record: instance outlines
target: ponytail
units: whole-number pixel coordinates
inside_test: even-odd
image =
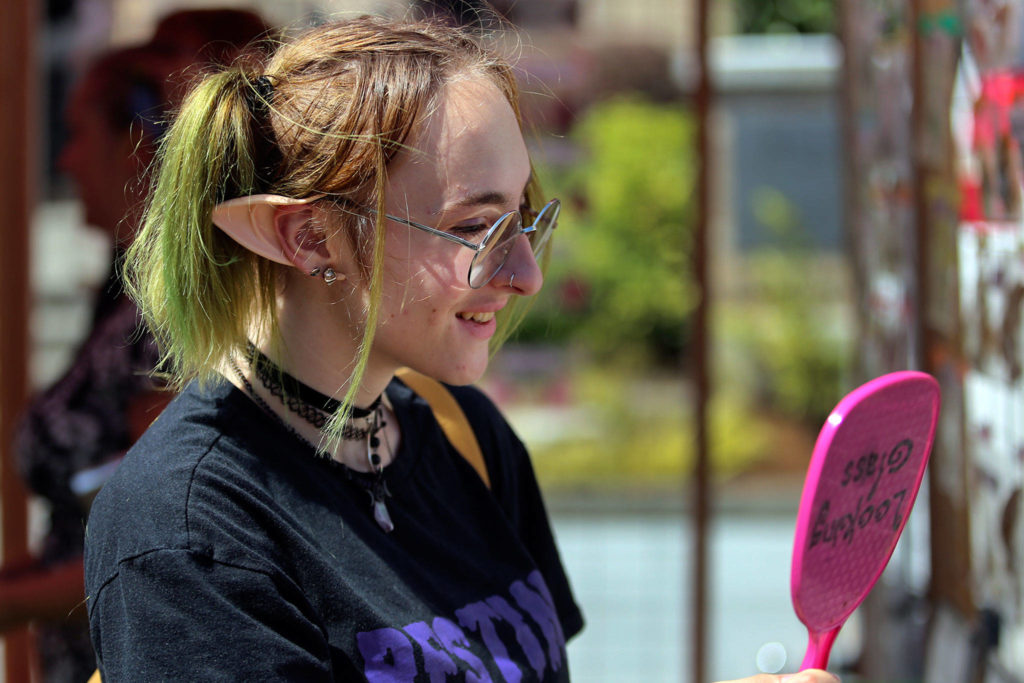
[[[210,217],[214,205],[228,198],[250,194],[257,190],[256,137],[265,134],[255,114],[266,93],[239,69],[232,69],[206,77],[186,98],[177,117],[158,149],[150,201],[139,232],[126,255],[126,286],[159,344],[165,372],[178,388],[194,377],[203,382],[213,378],[226,353],[244,348],[252,324],[275,323],[273,264],[252,254],[213,226]]]

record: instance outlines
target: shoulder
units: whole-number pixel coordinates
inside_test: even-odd
[[[239,438],[238,422],[252,425],[250,429],[259,429],[258,421],[246,420],[236,412],[244,406],[236,405],[230,388],[218,386],[203,392],[192,386],[175,399],[127,455],[93,502],[86,529],[86,582],[102,581],[127,559],[155,551],[172,549],[214,553],[213,548],[232,548],[231,539],[222,539],[222,530],[250,524],[256,501],[267,500],[260,489],[261,455],[250,445],[256,441]]]
[[[443,385],[450,392],[464,412],[475,430],[485,428],[512,431],[508,423],[496,405],[487,394],[477,387],[472,385],[461,386]]]
[[[479,388],[471,385],[463,386],[444,385],[464,412],[482,452],[490,476],[492,492],[507,511],[517,506],[513,501],[522,498],[525,489],[530,489],[533,485],[532,465],[526,447],[493,400]]]
[[[86,530],[87,555],[103,555],[117,560],[159,548],[185,548],[188,544],[186,507],[189,491],[199,466],[217,444],[220,436],[216,429],[194,426],[208,420],[208,401],[191,387],[172,402],[128,452],[113,475],[97,495],[91,507]]]
[[[435,423],[437,416],[430,404],[437,400],[438,404],[435,408],[443,406],[452,398],[464,414],[482,448],[486,453],[489,447],[496,447],[502,450],[510,446],[521,448],[520,442],[496,405],[483,391],[472,385],[459,386],[449,385],[416,373],[400,373],[388,388],[388,395],[397,410],[411,416],[415,416],[417,420]],[[441,413],[450,412],[441,407]]]
[[[491,469],[499,460],[505,462],[525,456],[525,450],[522,443],[498,407],[488,395],[476,386],[470,385],[455,386],[441,383],[441,386],[452,396],[467,419]]]

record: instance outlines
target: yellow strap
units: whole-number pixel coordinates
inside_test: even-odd
[[[448,390],[438,381],[407,368],[400,368],[396,374],[405,384],[428,403],[449,442],[475,469],[487,487],[490,488],[490,481],[485,462],[477,440],[470,424],[461,407]]]

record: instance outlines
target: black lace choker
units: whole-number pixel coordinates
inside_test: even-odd
[[[333,415],[342,407],[341,401],[326,395],[300,381],[279,367],[250,342],[247,345],[247,353],[252,360],[251,364],[260,382],[273,394],[285,402],[288,407],[319,428],[323,428],[326,423],[326,417],[322,414]],[[364,420],[374,414],[381,404],[382,394],[367,408],[351,407],[351,417]],[[322,419],[315,422],[302,410],[302,406],[313,409],[319,413]]]

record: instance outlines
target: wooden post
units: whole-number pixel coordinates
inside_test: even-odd
[[[0,3],[0,91],[5,99],[0,111],[0,187],[4,188],[4,217],[0,224],[2,248],[0,252],[0,504],[3,565],[9,565],[27,557],[27,498],[13,462],[11,447],[14,426],[24,404],[28,387],[29,235],[37,164],[36,91],[37,74],[35,40],[38,29],[37,4],[34,0],[16,0]],[[5,683],[27,683],[30,678],[31,651],[27,629],[5,635]]]
[[[695,392],[696,455],[692,484],[694,493],[693,522],[692,628],[693,632],[692,680],[699,683],[707,681],[706,654],[709,648],[707,621],[707,606],[709,590],[708,525],[711,506],[711,466],[709,448],[709,426],[708,405],[710,396],[709,339],[709,313],[711,296],[709,255],[712,190],[710,123],[712,93],[708,54],[709,0],[697,0],[697,80],[695,98],[697,127],[697,222],[695,227],[694,260],[694,276],[698,283],[699,299],[695,314],[693,349],[693,377]]]
[[[950,159],[929,152],[954,144],[933,139],[937,132],[950,136],[948,107],[953,103],[953,77],[958,65],[959,41],[944,52],[928,48],[926,31],[940,32],[940,19],[945,18],[950,33],[966,16],[954,0],[912,0],[909,22],[913,30],[913,82],[912,151],[917,258],[915,277],[919,332],[917,353],[921,369],[934,375],[943,383],[962,383],[962,371],[971,363],[964,357],[958,312],[952,324],[934,312],[944,308],[958,310],[958,290],[940,286],[950,279],[938,270],[956,262],[956,200],[957,170]],[[970,452],[964,430],[956,437],[940,423],[928,471],[931,569],[929,600],[933,606],[950,605],[968,622],[975,618],[976,607],[971,578],[972,568],[967,480]],[[956,422],[961,429],[966,425],[964,413],[951,417],[950,412],[964,409],[953,401],[944,406],[943,422]],[[949,491],[949,481],[959,482],[959,490]],[[938,104],[947,108],[944,112],[929,111]],[[949,387],[952,397],[964,387]],[[966,41],[966,34],[954,36]]]

